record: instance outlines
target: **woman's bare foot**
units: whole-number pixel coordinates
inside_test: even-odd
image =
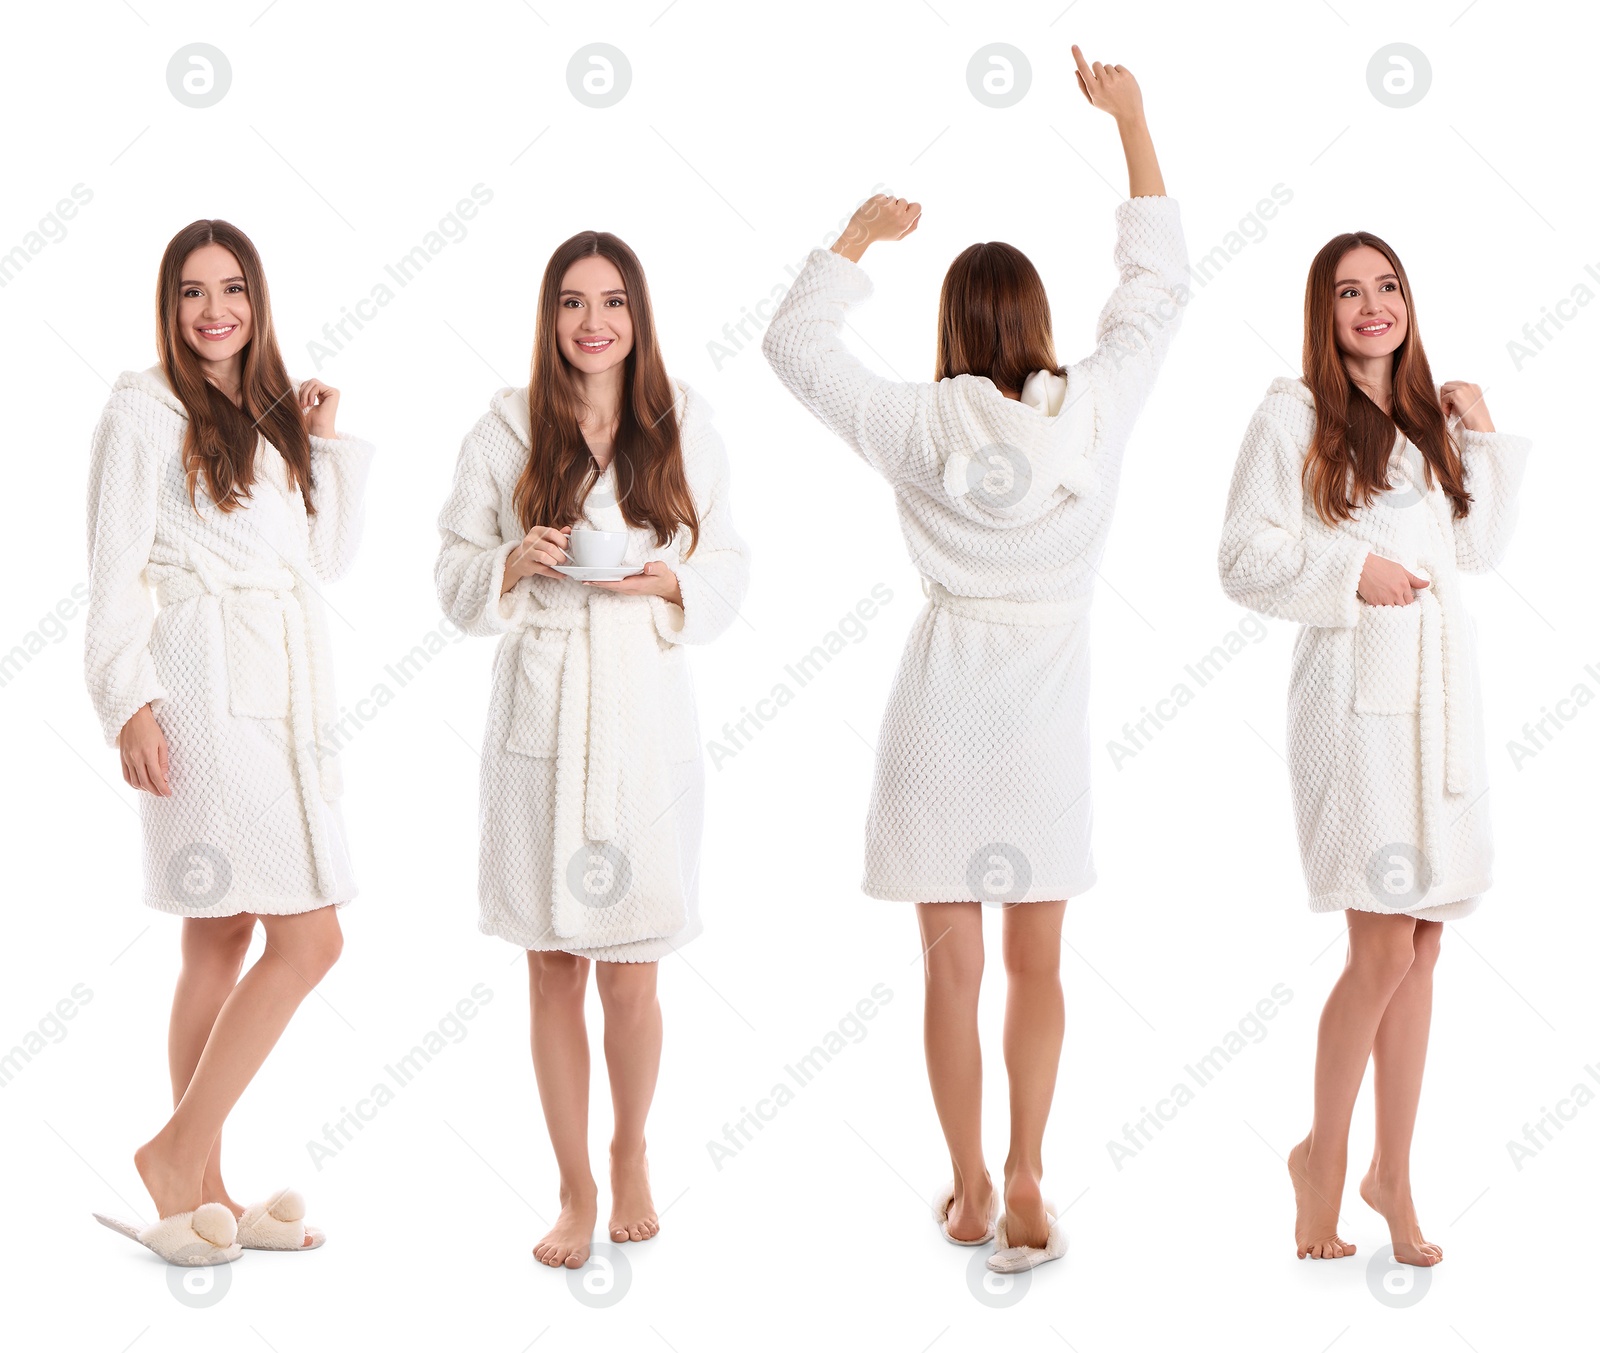
[[[1039,1180],[1026,1172],[1019,1171],[1014,1174],[1007,1172],[1004,1184],[1004,1205],[1006,1217],[1006,1237],[1008,1246],[1045,1247],[1049,1239],[1050,1223],[1044,1209]]]
[[[974,1242],[987,1232],[994,1188],[991,1177],[985,1171],[979,1183],[963,1188],[964,1181],[958,1182],[957,1191],[946,1214],[946,1226],[951,1238]]]
[[[164,1129],[161,1133],[137,1149],[134,1154],[135,1166],[155,1205],[158,1217],[163,1218],[197,1209],[205,1200],[202,1191],[203,1162],[198,1170],[186,1170],[177,1163]]]
[[[608,1226],[609,1237],[615,1242],[647,1240],[657,1234],[660,1228],[648,1180],[648,1164],[642,1147],[636,1152],[620,1153],[614,1146],[611,1155],[611,1178],[613,1206]]]
[[[1362,1198],[1383,1217],[1389,1225],[1395,1262],[1427,1267],[1440,1262],[1443,1256],[1441,1247],[1425,1240],[1421,1234],[1408,1184],[1384,1184],[1379,1175],[1376,1161],[1361,1181],[1360,1190]]]
[[[1288,1164],[1295,1192],[1297,1257],[1324,1259],[1346,1257],[1355,1253],[1356,1247],[1337,1236],[1338,1201],[1342,1193],[1343,1168],[1327,1169],[1310,1160],[1311,1141],[1309,1137],[1290,1150]]]
[[[542,1263],[552,1267],[581,1268],[588,1260],[593,1232],[597,1217],[597,1190],[592,1183],[583,1195],[572,1195],[564,1185],[561,1191],[562,1209],[555,1224],[533,1249],[534,1256]]]

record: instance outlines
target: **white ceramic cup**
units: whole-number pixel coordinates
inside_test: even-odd
[[[626,547],[627,533],[618,531],[602,531],[574,528],[569,533],[567,552],[572,563],[581,567],[615,567],[621,565]]]

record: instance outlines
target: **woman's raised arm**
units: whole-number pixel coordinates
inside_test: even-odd
[[[1113,116],[1117,124],[1128,168],[1130,197],[1165,196],[1165,187],[1144,112],[1141,90],[1133,74],[1121,65],[1087,62],[1078,46],[1073,44],[1072,52],[1077,68],[1076,74],[1080,90],[1091,105]]]

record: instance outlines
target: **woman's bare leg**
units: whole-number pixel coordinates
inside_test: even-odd
[[[613,1205],[607,1231],[612,1241],[642,1241],[656,1234],[660,1227],[647,1177],[645,1126],[657,1081],[663,1041],[662,1015],[657,997],[657,963],[597,963],[596,981],[604,1012],[604,1050],[614,1110],[614,1130],[609,1153]]]
[[[171,1118],[158,1134],[135,1152],[135,1164],[162,1217],[195,1209],[202,1201],[206,1166],[227,1116],[276,1043],[302,1000],[330,969],[342,950],[342,938],[334,907],[329,906],[296,915],[259,917],[266,930],[266,950],[228,995],[216,1017],[191,1077]]]
[[[1353,1254],[1356,1247],[1337,1237],[1337,1225],[1347,1164],[1348,1132],[1354,1105],[1384,1012],[1412,966],[1414,917],[1349,909],[1345,913],[1349,945],[1345,968],[1331,991],[1320,1019],[1315,1077],[1314,1115],[1311,1133],[1290,1151],[1288,1163],[1296,1194],[1296,1241],[1298,1257],[1335,1258]]]
[[[529,951],[528,955],[530,992],[530,1041],[540,1100],[559,1171],[561,1211],[555,1224],[533,1249],[534,1256],[547,1266],[579,1268],[587,1261],[597,1214],[597,1187],[590,1168],[587,1137],[589,1086],[589,1051],[584,1006],[590,959],[558,951]]]
[[[976,902],[916,903],[923,950],[925,983],[924,1040],[930,1087],[951,1159],[955,1196],[946,1220],[952,1237],[975,1240],[986,1230],[993,1186],[984,1162],[981,1140],[982,1063],[977,1021],[978,999],[984,961],[981,904]]]
[[[1052,1103],[1064,1034],[1064,998],[1060,978],[1060,945],[1065,899],[1008,905],[1003,910],[1003,950],[1007,981],[1004,1051],[1010,1090],[1011,1137],[1003,1176],[1008,1244],[1043,1248],[1050,1229],[1041,1198],[1043,1134]]]
[[[223,918],[183,918],[181,937],[182,965],[177,983],[169,1023],[168,1055],[174,1107],[179,1103],[190,1082],[220,1010],[238,982],[257,922],[253,913]],[[202,1202],[221,1202],[238,1216],[244,1209],[229,1196],[221,1174],[221,1135],[219,1131],[206,1162],[202,1184]]]
[[[1440,948],[1443,923],[1418,920],[1413,937],[1414,961],[1388,1004],[1373,1043],[1376,1130],[1373,1161],[1360,1187],[1362,1197],[1386,1218],[1390,1228],[1395,1261],[1429,1267],[1443,1258],[1441,1248],[1423,1239],[1412,1201],[1409,1170],[1411,1142],[1419,1103],[1431,1020],[1433,972]]]

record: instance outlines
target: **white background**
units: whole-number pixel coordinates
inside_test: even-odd
[[[359,565],[330,594],[340,696],[396,695],[345,751],[346,811],[362,892],[342,914],[346,955],[295,1020],[226,1129],[227,1180],[242,1200],[294,1182],[331,1239],[314,1257],[245,1254],[209,1308],[176,1297],[158,1260],[91,1222],[90,1209],[153,1218],[130,1159],[169,1111],[164,1042],[179,924],[139,905],[138,819],[82,689],[80,608],[0,690],[7,756],[8,941],[0,951],[0,1046],[18,1042],[81,982],[93,997],[1,1093],[7,1327],[29,1346],[105,1349],[593,1348],[931,1347],[1516,1349],[1584,1330],[1600,1107],[1588,1106],[1519,1171],[1506,1144],[1595,1070],[1594,704],[1519,769],[1506,744],[1579,683],[1600,692],[1590,507],[1597,485],[1588,415],[1600,306],[1588,306],[1519,370],[1506,345],[1600,268],[1593,174],[1578,152],[1591,119],[1595,22],[1578,7],[1463,0],[1268,4],[875,3],[366,5],[101,3],[11,9],[0,84],[8,128],[0,252],[22,244],[78,182],[93,200],[0,288],[0,332],[12,420],[0,651],[24,644],[84,579],[83,495],[89,434],[116,373],[154,361],[152,291],[161,247],[188,220],[219,215],[245,228],[263,253],[290,375],[319,374],[342,390],[340,426],[379,445]],[[1051,290],[1061,358],[1082,357],[1112,277],[1112,210],[1127,185],[1114,127],[1072,83],[1070,42],[1134,70],[1194,258],[1221,245],[1280,183],[1293,199],[1200,288],[1133,440],[1093,618],[1097,886],[1066,911],[1067,1045],[1046,1144],[1047,1194],[1070,1208],[1071,1253],[999,1308],[968,1287],[974,1252],[943,1243],[926,1200],[949,1173],[922,1066],[918,948],[911,909],[858,893],[872,743],[902,639],[922,601],[884,486],[783,392],[753,344],[718,364],[707,345],[775,289],[876,184],[925,204],[917,235],[866,256],[878,292],[854,320],[858,350],[887,375],[930,376],[938,282],[960,247],[1001,237],[1032,256]],[[701,940],[661,966],[667,1049],[649,1136],[661,1237],[629,1247],[623,1299],[597,1310],[528,1253],[556,1211],[556,1178],[531,1074],[521,953],[475,931],[476,760],[492,643],[463,639],[402,688],[385,670],[437,629],[434,523],[462,436],[499,386],[525,382],[539,273],[555,244],[584,227],[620,233],[646,264],[669,370],[706,394],[731,454],[734,514],[755,552],[749,603],[727,636],[692,658],[706,736],[765,694],[880,582],[894,598],[819,678],[708,781]],[[1342,958],[1341,919],[1307,912],[1282,761],[1290,625],[1274,622],[1136,758],[1117,769],[1104,746],[1246,617],[1220,593],[1213,558],[1238,437],[1271,378],[1297,370],[1304,271],[1329,235],[1359,226],[1389,239],[1408,267],[1435,377],[1480,382],[1498,427],[1534,438],[1518,536],[1502,569],[1467,584],[1480,635],[1498,853],[1495,886],[1474,918],[1448,928],[1413,1169],[1420,1216],[1447,1256],[1409,1307],[1374,1297],[1367,1266],[1389,1237],[1354,1192],[1372,1140],[1369,1096],[1357,1106],[1342,1230],[1359,1251],[1345,1262],[1296,1264],[1283,1152],[1307,1130],[1317,1014]],[[879,982],[893,994],[867,1031],[719,1171],[706,1147]],[[1280,982],[1293,994],[1268,1030],[1120,1171],[1106,1147]],[[467,1031],[320,1170],[306,1148],[480,982],[493,996]],[[494,198],[426,271],[318,371],[307,347],[480,182]],[[997,1180],[1007,1146],[997,916],[988,916],[985,1138]],[[967,61],[991,41],[1023,49],[1033,83],[1012,108],[988,108],[968,91]],[[568,90],[567,61],[592,41],[624,51],[633,83],[614,107],[591,109]],[[167,61],[195,41],[222,49],[233,72],[225,98],[196,110],[168,92]],[[1368,60],[1395,41],[1426,53],[1432,84],[1413,107],[1389,108],[1368,87]],[[597,1051],[591,1137],[601,1184],[611,1116]]]

